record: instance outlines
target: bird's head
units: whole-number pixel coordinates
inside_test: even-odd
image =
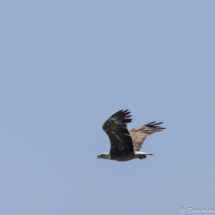
[[[110,154],[108,153],[101,153],[103,154],[99,154],[97,157],[97,158],[110,159],[111,159]]]

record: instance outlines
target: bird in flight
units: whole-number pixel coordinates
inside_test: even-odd
[[[153,122],[147,124],[130,130],[129,132],[127,128],[127,123],[130,123],[132,121],[131,116],[129,110],[120,110],[111,116],[103,125],[103,129],[108,136],[110,140],[111,148],[109,153],[103,153],[97,156],[97,158],[101,158],[106,159],[120,161],[128,161],[132,159],[138,158],[139,159],[143,159],[147,157],[147,155],[155,155],[153,154],[139,151],[146,137],[156,132],[162,131],[165,128],[158,126],[164,122],[159,123]]]

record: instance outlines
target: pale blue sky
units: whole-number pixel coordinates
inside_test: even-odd
[[[214,99],[215,87],[215,1],[184,0],[176,1],[95,1],[54,1],[49,0],[9,1],[0,2],[0,60],[0,109],[1,113],[0,122],[0,165],[1,177],[0,194],[1,200],[0,215],[46,215],[125,214],[153,215],[162,214],[188,214],[179,212],[181,207],[201,208],[206,207],[215,208],[215,180],[214,165],[215,139],[214,135],[215,123],[215,103]],[[98,154],[109,151],[110,146],[108,138],[102,129],[102,125],[107,118],[120,109],[130,109],[134,121],[128,125],[129,129],[154,121],[164,121],[165,131],[154,134],[146,139],[142,150],[156,155],[143,160],[134,160],[127,162],[120,162],[97,159]]]

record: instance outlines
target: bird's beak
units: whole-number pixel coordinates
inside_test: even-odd
[[[98,155],[97,158],[101,158],[101,155]]]

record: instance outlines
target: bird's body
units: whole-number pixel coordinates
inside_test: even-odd
[[[142,159],[146,158],[146,155],[154,155],[150,153],[139,152],[139,148],[140,149],[146,137],[147,136],[155,132],[161,131],[166,128],[162,128],[158,125],[163,124],[154,122],[138,127],[129,131],[127,129],[127,123],[130,123],[132,121],[130,113],[128,110],[120,110],[111,116],[103,125],[103,129],[107,134],[110,140],[111,146],[110,152],[101,154],[96,157],[101,158],[114,160],[121,161],[127,161],[136,158]]]

